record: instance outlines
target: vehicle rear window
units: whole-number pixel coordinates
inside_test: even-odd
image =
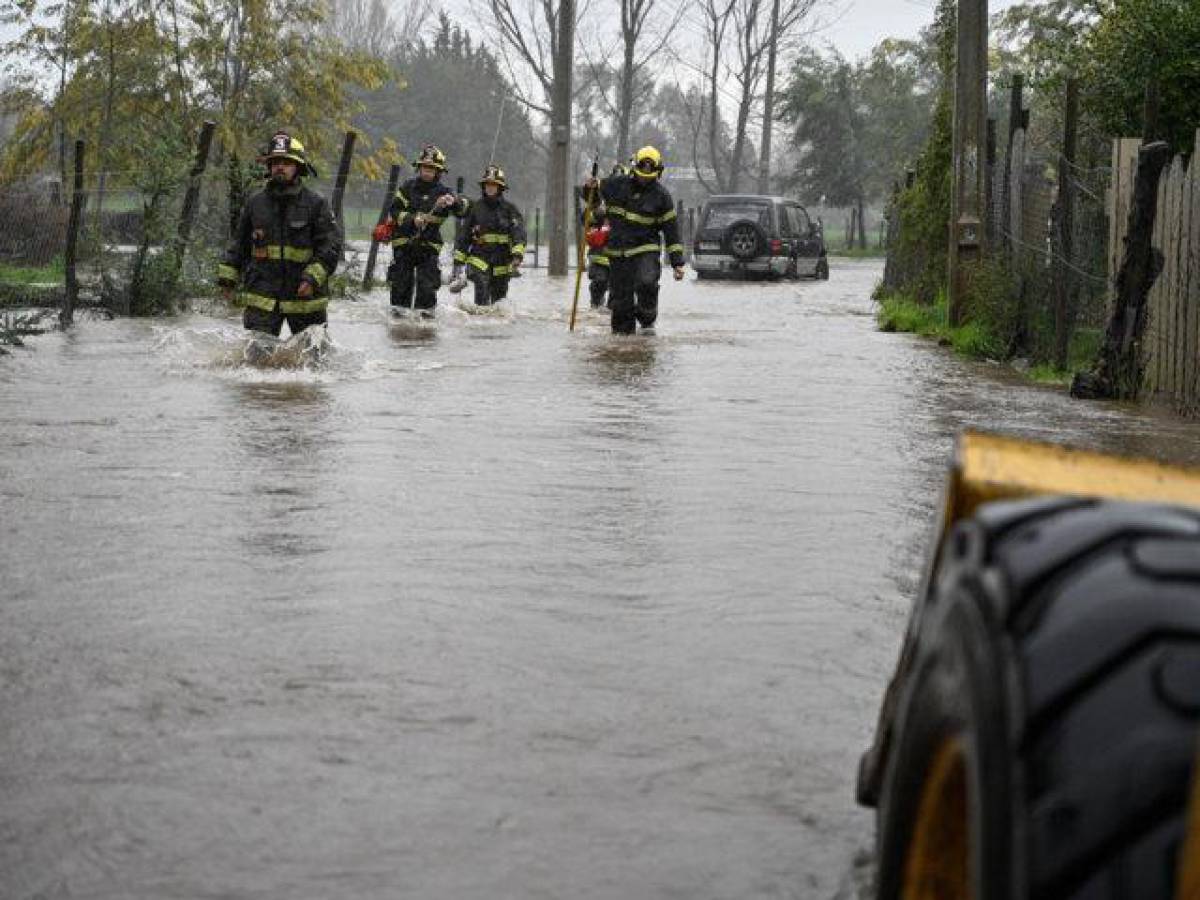
[[[769,227],[769,203],[746,202],[714,204],[708,208],[703,227],[707,229],[723,229],[736,221],[748,219],[755,222],[765,229]]]

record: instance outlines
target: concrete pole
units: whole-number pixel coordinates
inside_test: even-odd
[[[550,179],[547,212],[549,228],[549,255],[548,274],[552,276],[566,276],[568,268],[568,177],[569,163],[575,5],[574,0],[561,0],[558,11],[558,31],[554,49],[554,78],[551,117]]]
[[[982,259],[984,238],[982,223],[985,188],[984,142],[986,133],[987,21],[987,0],[959,0],[957,15],[957,41],[952,159],[953,174],[951,232],[949,239],[949,276],[948,319],[951,326],[962,324],[964,303],[970,269]]]

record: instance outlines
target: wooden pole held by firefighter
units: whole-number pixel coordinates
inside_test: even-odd
[[[596,188],[590,187],[586,200],[583,215],[583,225],[577,247],[578,261],[575,285],[569,320],[569,331],[573,332],[576,320],[578,302],[583,273],[586,263],[586,255],[585,251],[586,233],[591,223],[591,214],[595,198]],[[598,171],[598,158],[594,158],[591,169],[591,179],[596,179]]]

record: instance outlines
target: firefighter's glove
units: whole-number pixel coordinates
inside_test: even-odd
[[[439,196],[435,202],[435,206],[438,208],[446,208],[454,205],[457,201],[456,195],[452,194],[446,194]]]
[[[308,299],[313,296],[315,288],[315,281],[308,276],[304,276],[299,285],[297,291],[297,296],[301,299]]]
[[[376,242],[383,243],[390,241],[394,228],[394,221],[389,218],[383,222],[374,227],[372,234],[373,238]]]

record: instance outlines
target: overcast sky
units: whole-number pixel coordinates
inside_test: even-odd
[[[834,5],[818,14],[826,24],[811,40],[818,45],[833,44],[846,59],[853,60],[865,55],[882,40],[889,37],[906,38],[916,37],[920,30],[932,23],[936,2],[932,0],[836,0]],[[989,0],[989,15],[997,12],[1013,4],[1017,0]]]

